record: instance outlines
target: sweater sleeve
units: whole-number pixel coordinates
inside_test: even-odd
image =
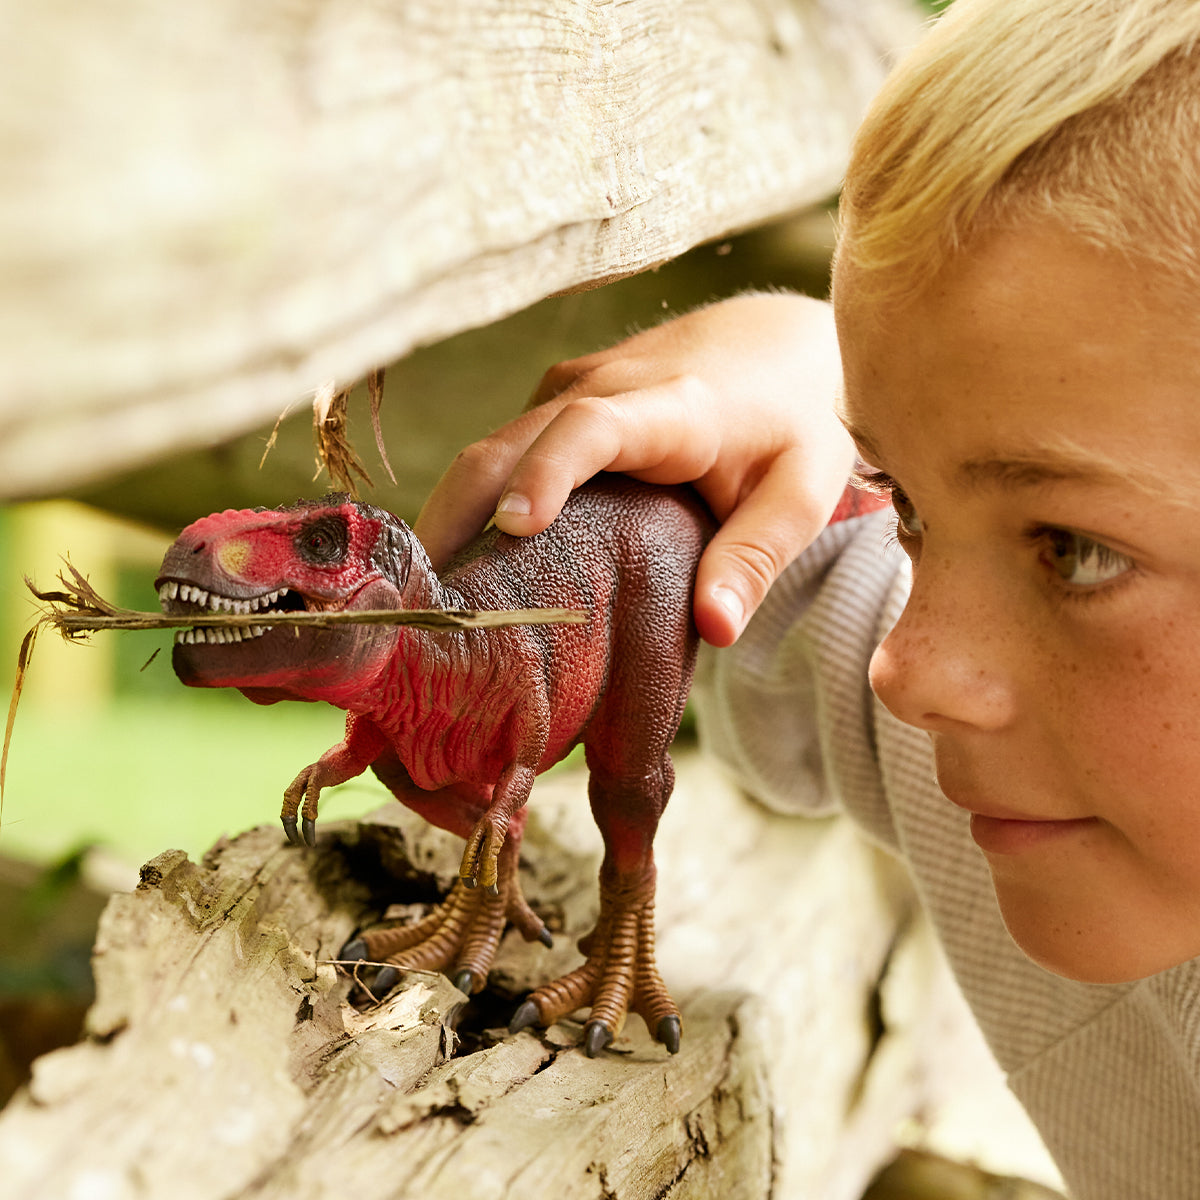
[[[744,791],[776,811],[819,816],[844,808],[877,840],[895,849],[896,836],[880,776],[874,729],[874,705],[866,674],[870,657],[908,585],[907,559],[887,542],[892,514],[881,512],[833,524],[782,574],[736,644],[724,650],[703,647],[693,696],[703,747],[727,768]]]

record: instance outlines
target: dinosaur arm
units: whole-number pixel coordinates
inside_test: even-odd
[[[375,723],[352,713],[348,716],[343,740],[325,752],[316,763],[311,764],[301,771],[285,791],[281,820],[290,841],[299,845],[296,815],[303,799],[303,842],[310,845],[315,844],[315,826],[320,792],[325,788],[335,786],[359,775],[388,747],[388,740]]]

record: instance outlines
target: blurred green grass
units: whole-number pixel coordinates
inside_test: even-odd
[[[176,698],[122,695],[104,707],[60,716],[45,707],[19,711],[13,736],[0,832],[0,854],[53,862],[83,845],[98,844],[134,867],[168,848],[181,848],[197,859],[221,836],[277,820],[283,790],[297,772],[341,738],[344,715],[328,706],[282,705],[262,709],[237,696],[186,693],[176,682]],[[321,813],[323,820],[360,815],[390,800],[390,795],[370,774],[323,794]]]

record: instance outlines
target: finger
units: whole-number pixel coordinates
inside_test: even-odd
[[[698,570],[694,596],[695,619],[702,638],[716,646],[726,646],[735,641],[777,577],[818,535],[829,519],[839,490],[825,488],[835,499],[827,505],[813,497],[824,493],[815,491],[805,476],[812,473],[799,450],[780,454],[760,481],[724,521],[703,555]]]
[[[579,395],[589,392],[602,394],[606,391],[625,390],[597,386],[594,376],[608,361],[611,351],[599,351],[577,358],[558,362],[549,368],[542,377],[527,404],[526,409],[537,407],[557,398]]]
[[[706,388],[686,376],[627,394],[585,397],[552,402],[560,407],[515,465],[495,513],[497,524],[508,533],[526,535],[542,531],[558,514],[571,491],[600,471],[621,471],[651,483],[676,483],[700,478],[713,467],[719,447],[715,424],[707,415],[712,405]]]
[[[491,435],[463,449],[451,463],[425,502],[413,528],[436,569],[440,569],[453,553],[479,532],[492,516],[511,472],[521,456],[554,414],[554,408],[543,408],[522,414]]]

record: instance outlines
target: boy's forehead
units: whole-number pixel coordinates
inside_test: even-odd
[[[1042,370],[1060,360],[1065,371],[1103,362],[1129,376],[1139,371],[1195,376],[1200,340],[1200,304],[1193,288],[1162,271],[1088,245],[1084,240],[1046,224],[1021,229],[1001,230],[975,240],[956,254],[921,291],[898,300],[885,272],[866,272],[840,254],[835,265],[832,295],[843,349],[894,352],[901,342],[953,367],[958,359],[1017,353]],[[1133,359],[1124,352],[1140,351]]]
[[[1141,481],[1141,488],[1193,502],[1181,479],[1167,479],[1155,445],[1200,454],[1200,321],[1195,303],[1184,303],[1170,280],[1152,279],[1126,260],[1096,250],[1053,229],[1033,229],[987,239],[958,256],[919,295],[899,305],[842,255],[835,274],[834,299],[846,373],[840,412],[864,449],[886,459],[899,439],[911,443],[913,435],[951,449],[979,480],[1028,481],[1094,475]]]

